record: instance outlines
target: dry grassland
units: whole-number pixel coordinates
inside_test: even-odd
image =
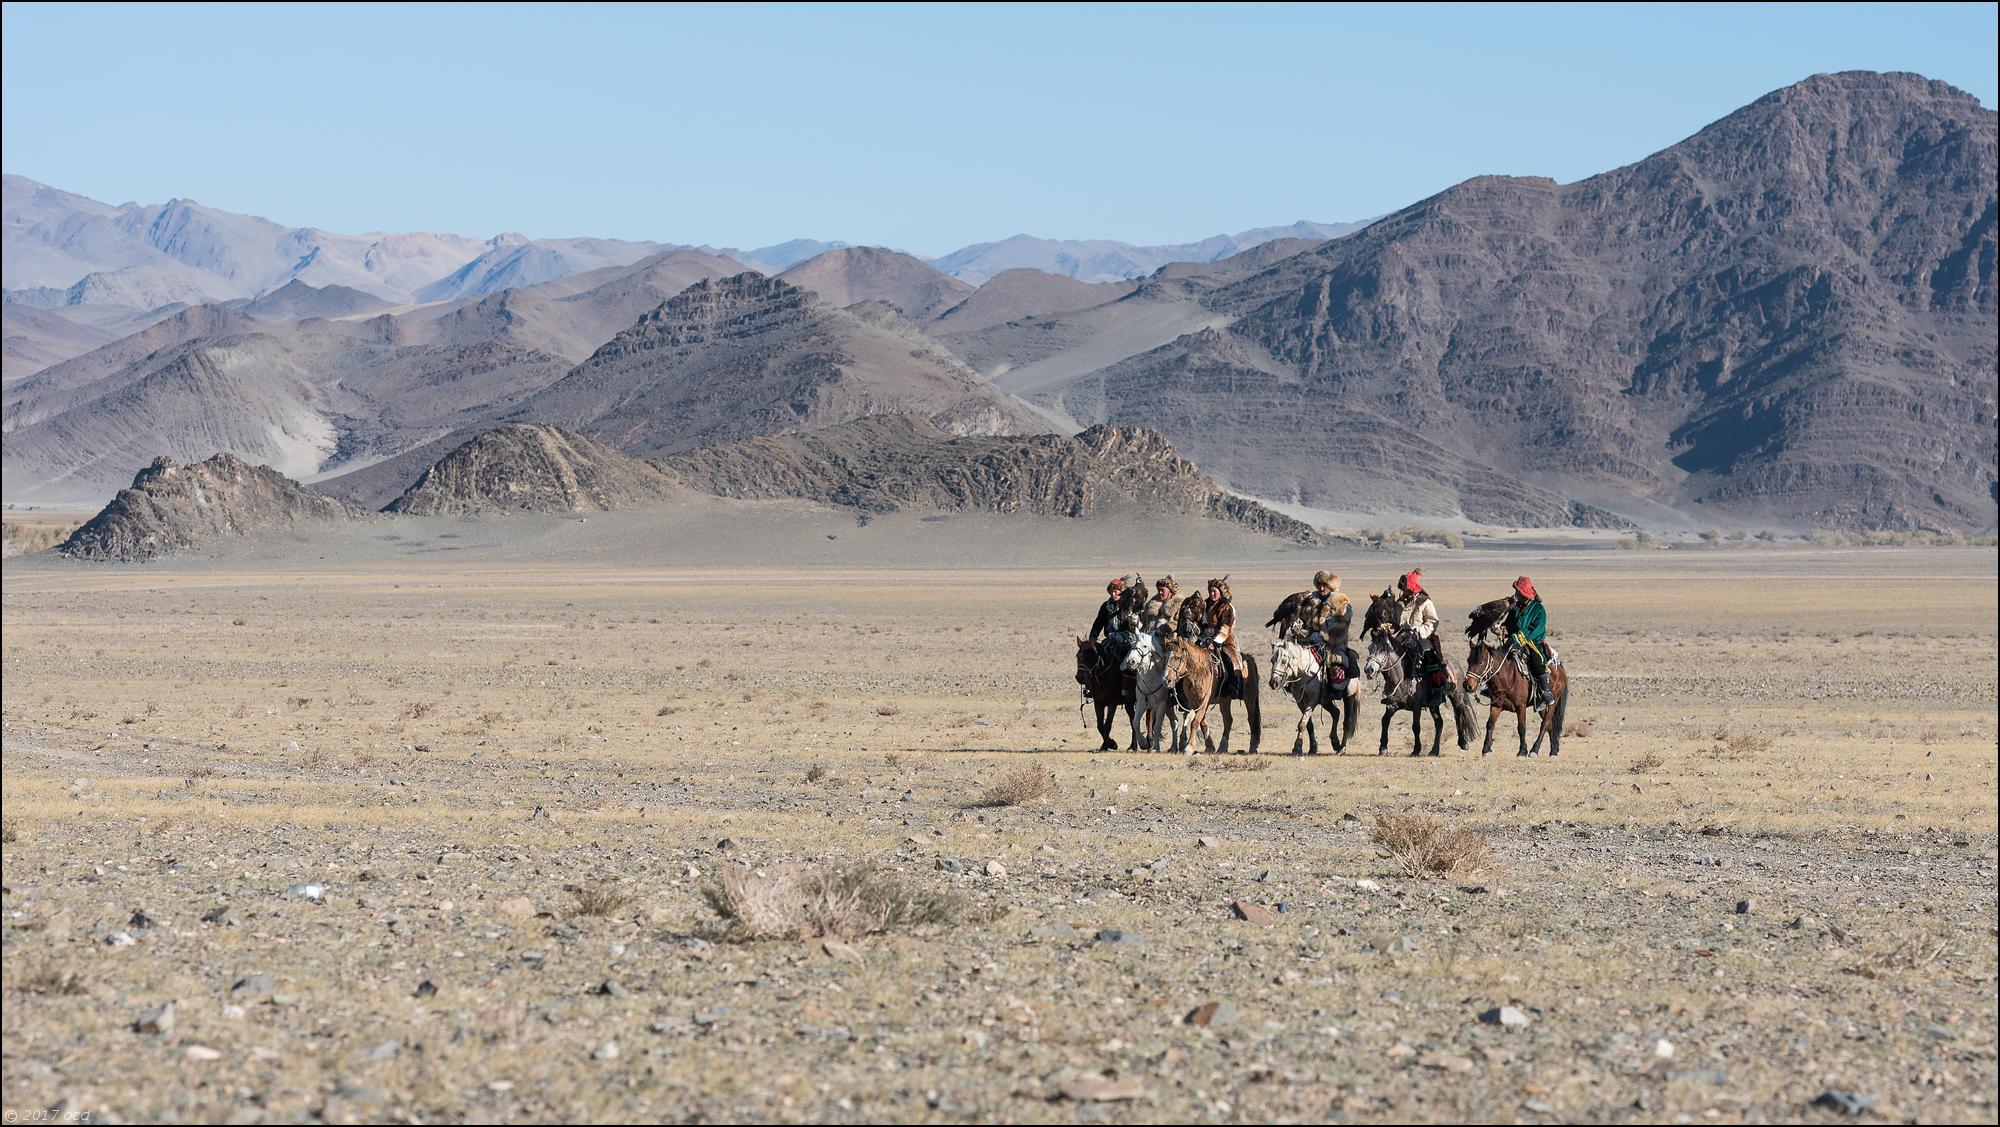
[[[1262,755],[1222,758],[1098,752],[1080,723],[1067,639],[1089,621],[1103,569],[688,568],[402,559],[254,568],[8,565],[4,592],[5,1084],[7,1108],[84,1110],[132,1120],[594,1119],[1287,1121],[1445,1119],[1720,1121],[1823,1119],[1829,1091],[1869,1101],[1862,1118],[1995,1119],[1996,569],[1992,550],[1764,553],[1449,553],[1420,561],[1449,621],[1531,571],[1573,672],[1572,735],[1560,759],[1517,760],[1505,720],[1493,755],[1409,760],[1406,721],[1380,759],[1372,704],[1349,755],[1290,758],[1291,705],[1267,693]],[[832,897],[913,896],[889,933],[749,939],[713,907],[731,871]],[[1377,818],[1407,813],[1484,838],[1484,867],[1420,880],[1370,840]],[[1231,568],[1250,632],[1318,560]],[[1368,552],[1334,560],[1352,593],[1384,585],[1409,559]],[[134,1031],[143,1012],[174,1002],[166,1032]],[[1480,1020],[1501,1005],[1529,1016],[1519,1031]],[[893,886],[831,879],[863,868]],[[322,883],[322,903],[286,891]]]

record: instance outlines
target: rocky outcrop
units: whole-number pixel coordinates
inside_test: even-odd
[[[1096,426],[1075,437],[1049,434],[1020,437],[950,435],[922,419],[888,415],[808,432],[753,439],[667,456],[658,463],[690,489],[730,497],[758,499],[797,498],[873,512],[899,511],[1023,513],[1084,518],[1134,513],[1218,519],[1291,540],[1314,543],[1319,536],[1306,524],[1227,492],[1176,452],[1163,436],[1145,429]]]
[[[516,424],[485,432],[444,456],[384,511],[417,515],[474,514],[515,511],[538,512],[577,512],[611,510],[661,499],[673,493],[673,480],[653,465],[576,434],[546,425]]]
[[[143,561],[204,545],[223,538],[361,516],[361,510],[313,492],[267,466],[253,466],[232,454],[222,453],[188,467],[163,456],[145,469],[98,514],[72,534],[57,550],[71,558],[125,562]]]

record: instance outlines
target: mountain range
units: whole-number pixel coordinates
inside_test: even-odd
[[[1995,114],[1961,91],[1911,74],[1822,74],[1774,93],[1643,161],[1574,183],[1480,176],[1334,239],[1267,228],[1235,253],[1097,281],[1012,262],[996,243],[948,264],[982,284],[886,248],[786,245],[753,271],[725,252],[582,240],[478,246],[426,283],[437,300],[389,305],[380,288],[292,277],[255,295],[115,314],[10,291],[5,455],[7,500],[101,499],[162,453],[191,463],[223,448],[305,478],[336,497],[378,508],[451,448],[504,423],[554,424],[632,456],[671,456],[901,411],[954,434],[1002,436],[1103,425],[1151,428],[1232,490],[1321,514],[1387,514],[1504,525],[1753,525],[1979,530],[1996,524]],[[8,239],[89,213],[78,231],[123,231],[125,212],[9,180]],[[92,349],[32,372],[47,356]],[[211,266],[248,259],[198,253]]]

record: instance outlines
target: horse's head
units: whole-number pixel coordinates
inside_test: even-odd
[[[1499,648],[1476,639],[1471,642],[1466,663],[1465,689],[1469,692],[1477,692],[1483,689],[1488,681],[1499,671],[1502,653]]]
[[[1136,637],[1133,647],[1120,666],[1126,672],[1141,673],[1150,671],[1161,658],[1161,649],[1159,639],[1150,633],[1140,633]]]
[[[1269,687],[1275,690],[1283,688],[1305,672],[1304,663],[1308,660],[1298,644],[1288,641],[1280,641],[1274,644],[1270,664]]]
[[[1097,652],[1094,644],[1082,638],[1077,638],[1076,665],[1075,679],[1080,685],[1088,683],[1091,672],[1095,669],[1097,661]]]
[[[1385,626],[1372,628],[1368,632],[1368,656],[1363,668],[1364,674],[1371,679],[1381,675],[1387,668],[1396,663],[1396,656],[1389,629]]]
[[[1191,644],[1181,639],[1176,639],[1168,644],[1163,677],[1167,682],[1172,683],[1186,676],[1190,667],[1189,663],[1193,648]]]

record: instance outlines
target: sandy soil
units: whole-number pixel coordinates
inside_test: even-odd
[[[11,1116],[53,1107],[138,1121],[585,1119],[1762,1121],[1842,1118],[1816,1099],[1865,1101],[1858,1118],[1991,1122],[1996,1114],[1996,554],[1991,550],[1739,552],[1483,551],[1319,556],[1214,530],[892,518],[861,527],[840,515],[744,506],[591,521],[399,522],[143,568],[9,560],[4,577],[5,1103]],[[1573,735],[1558,760],[1460,752],[1411,761],[1404,724],[1377,758],[1372,706],[1353,755],[1291,758],[1291,706],[1268,699],[1257,757],[1102,753],[1080,724],[1069,655],[1108,572],[1169,567],[1187,581],[1228,569],[1252,630],[1319,565],[1376,589],[1415,560],[1451,619],[1533,573],[1574,676]],[[869,861],[959,901],[959,921],[838,943],[731,939],[702,896],[729,866],[779,870]],[[1368,841],[1374,817],[1412,810],[1486,835],[1488,865],[1437,881],[1406,877]],[[987,786],[1024,765],[1052,779],[1052,793],[1012,808],[977,805]],[[170,1029],[138,1032],[133,1023],[171,1001]],[[1480,1020],[1501,1005],[1528,1016],[1518,1031]],[[1272,912],[1268,925],[1234,918],[1236,900]],[[1228,1004],[1208,1026],[1183,1020],[1209,1002]]]

